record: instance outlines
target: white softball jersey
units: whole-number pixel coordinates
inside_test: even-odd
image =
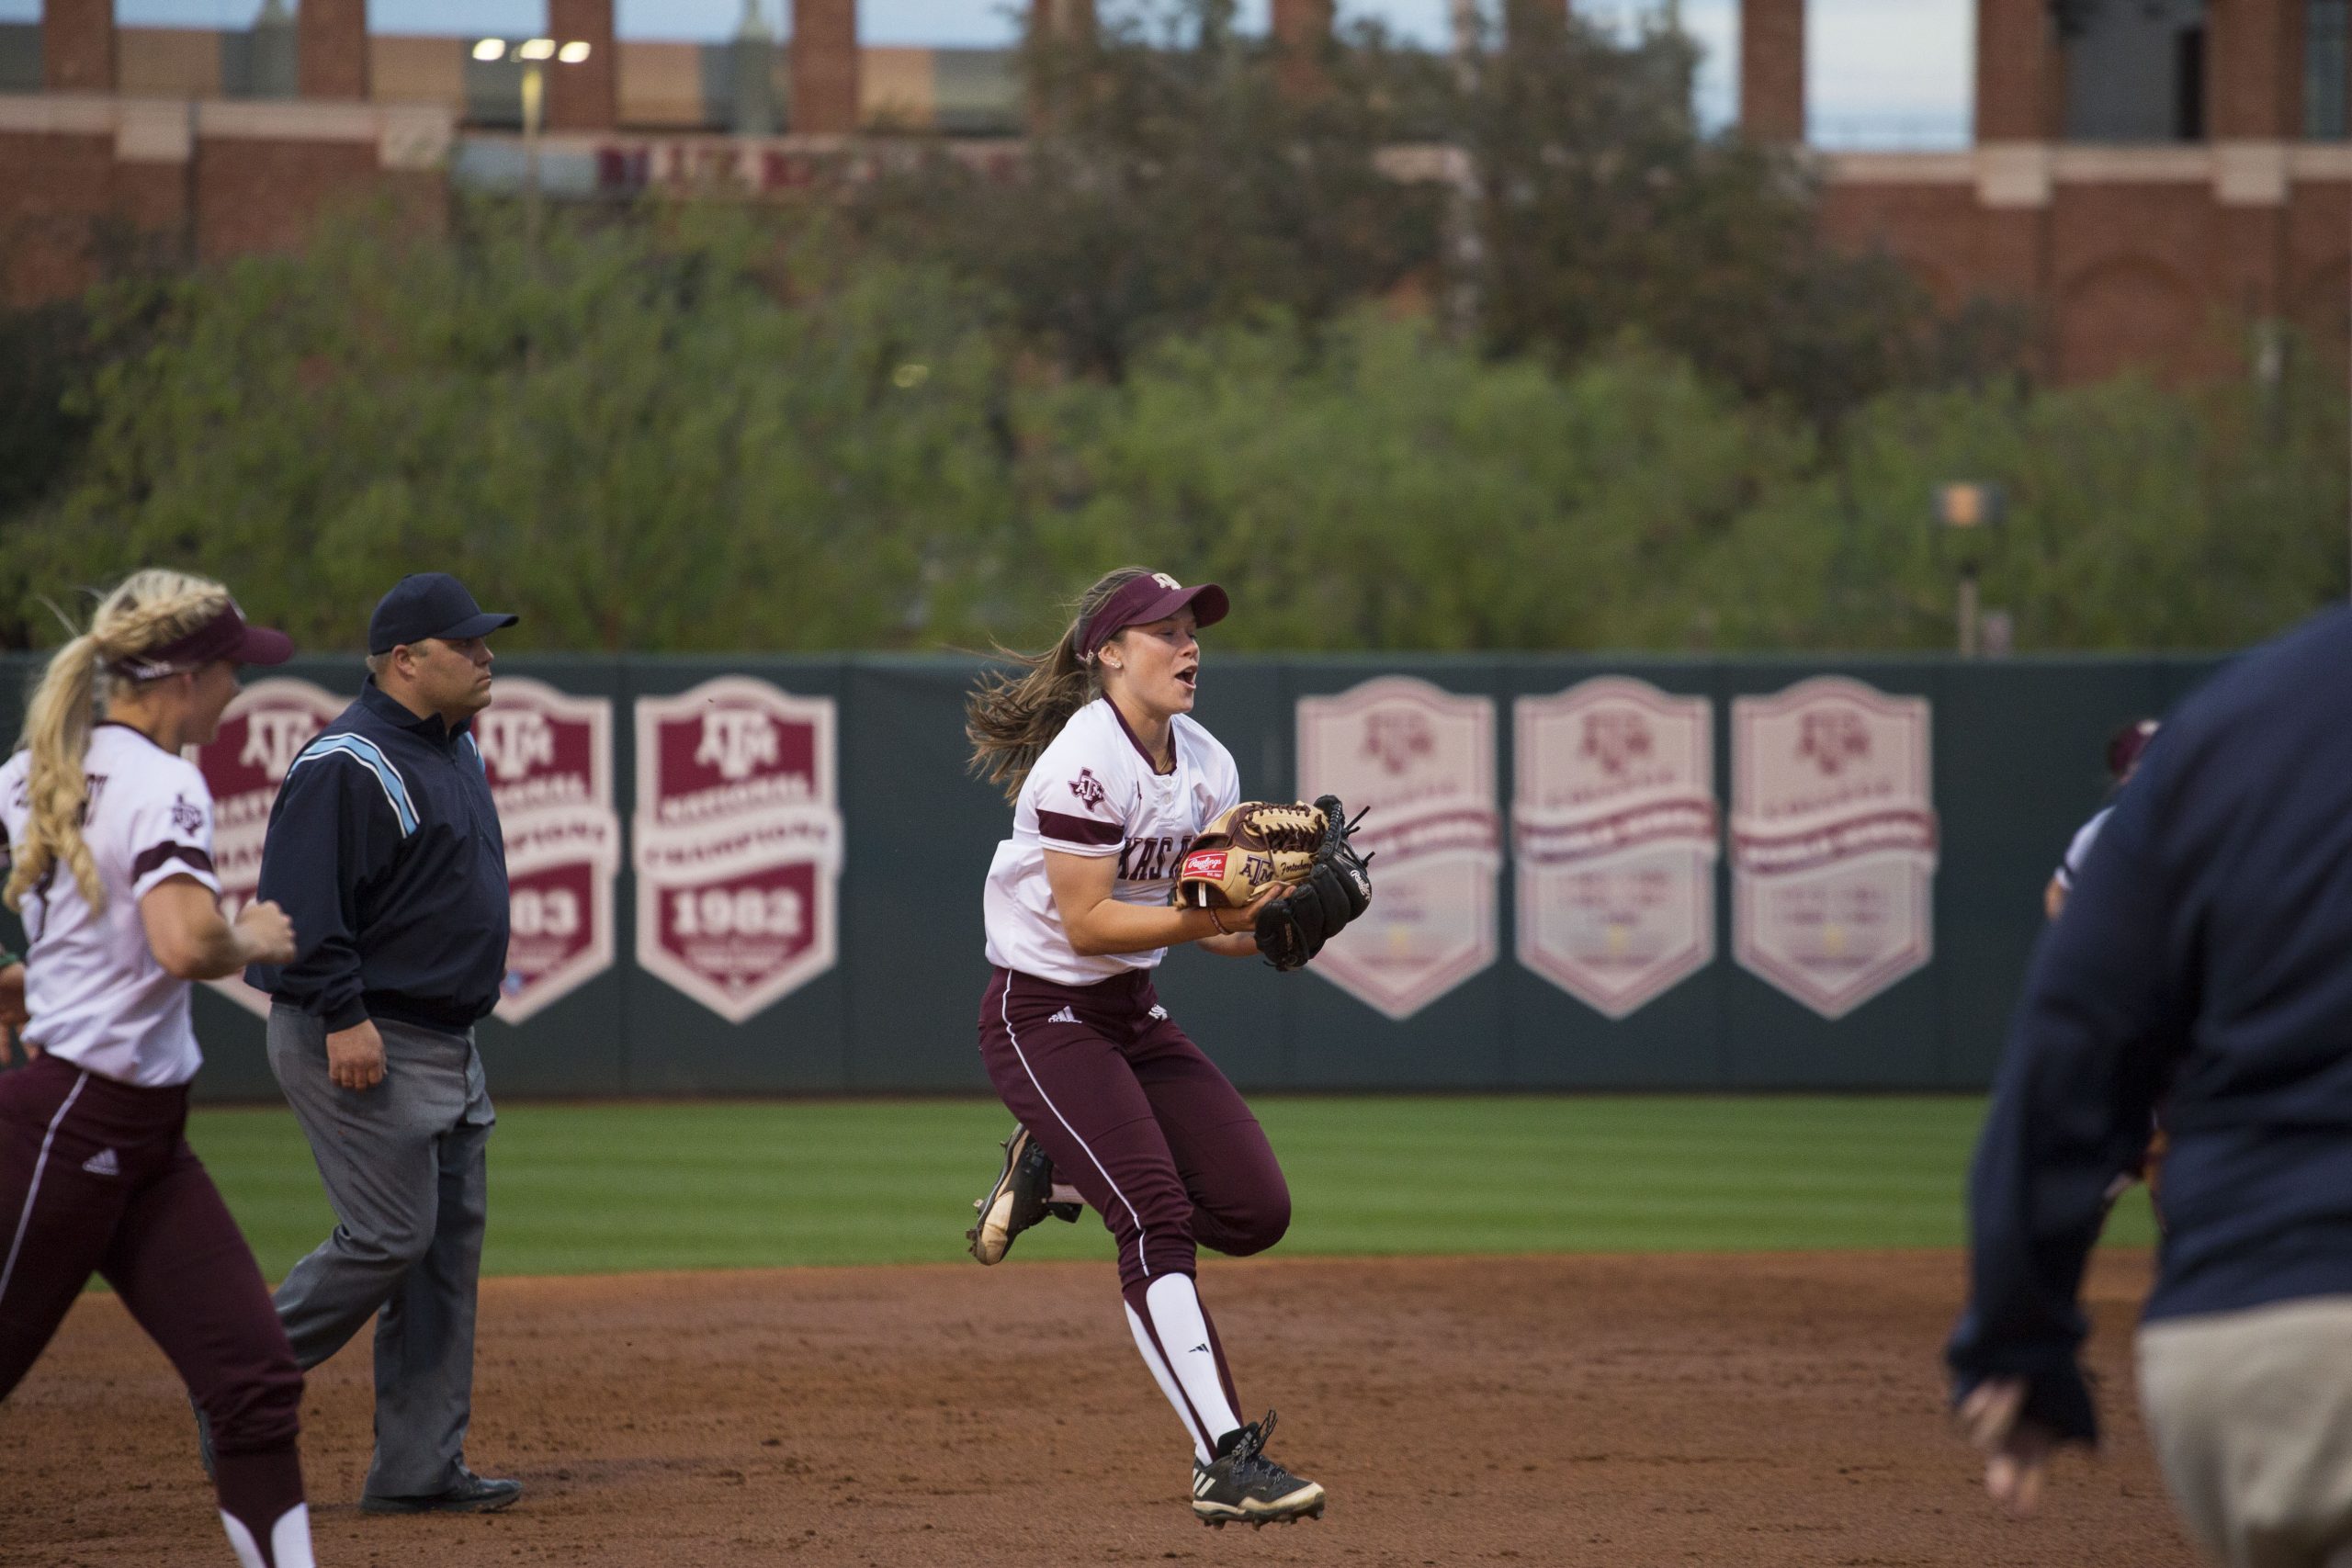
[[[104,1077],[143,1088],[187,1083],[202,1063],[190,1016],[191,984],[170,976],[153,957],[138,905],[146,893],[173,876],[188,876],[217,895],[220,889],[211,861],[213,801],[196,766],[127,726],[104,722],[94,728],[84,765],[90,794],[83,834],[95,858],[106,897],[104,910],[93,913],[71,871],[61,861],[24,899],[22,913],[28,942],[27,1000],[30,1018],[23,1035],[50,1055]],[[11,844],[23,841],[28,821],[28,751],[17,751],[0,770],[0,821]]]
[[[1118,857],[1114,897],[1130,905],[1167,905],[1183,849],[1208,821],[1240,800],[1238,770],[1228,751],[1204,728],[1182,714],[1171,719],[1174,766],[1161,773],[1112,703],[1099,697],[1074,715],[1034,764],[1017,797],[1012,836],[1000,844],[990,866],[984,896],[987,958],[990,964],[1068,985],[1084,986],[1160,963],[1167,950],[1105,955],[1080,955],[1072,949],[1052,896],[1043,859],[1046,850],[1089,857]]]

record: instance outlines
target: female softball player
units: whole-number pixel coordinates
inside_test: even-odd
[[[252,1253],[185,1136],[188,1083],[202,1060],[190,1023],[190,980],[234,975],[251,962],[289,962],[296,949],[291,925],[275,903],[254,903],[232,924],[222,917],[210,855],[213,806],[202,777],[180,749],[212,739],[242,663],[279,663],[291,652],[283,633],[246,626],[225,588],[198,577],[149,570],[131,576],[98,604],[90,627],[53,656],[30,704],[22,747],[0,770],[0,818],[11,853],[5,898],[26,920],[28,1065],[0,1077],[0,1400],[25,1376],[93,1272],[102,1275],[171,1360],[212,1426],[218,1501],[230,1542],[243,1568],[311,1568],[313,1560],[296,1441],[302,1380]]]
[[[990,1264],[1053,1202],[1082,1197],[1115,1237],[1127,1320],[1142,1358],[1190,1434],[1194,1452],[1192,1510],[1206,1523],[1289,1521],[1323,1513],[1325,1490],[1265,1457],[1275,1416],[1245,1425],[1228,1362],[1194,1286],[1196,1244],[1235,1256],[1262,1252],[1283,1235],[1291,1211],[1285,1180],[1261,1127],[1237,1091],[1158,1002],[1151,974],[1171,944],[1192,941],[1225,956],[1253,957],[1274,890],[1235,910],[1171,907],[1170,895],[1187,843],[1240,795],[1229,752],[1191,716],[1202,658],[1195,632],[1227,614],[1228,596],[1216,585],[1185,588],[1167,575],[1123,568],[1088,590],[1068,631],[1050,650],[1022,660],[1026,673],[987,681],[967,704],[974,768],[1005,785],[1015,806],[1013,834],[998,847],[985,887],[986,951],[993,971],[978,1016],[981,1057],[1002,1100],[1021,1122],[973,1238],[975,1256]]]

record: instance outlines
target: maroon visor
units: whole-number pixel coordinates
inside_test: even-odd
[[[1187,606],[1193,608],[1197,626],[1204,628],[1224,618],[1230,610],[1229,598],[1222,588],[1213,583],[1186,588],[1166,573],[1150,573],[1130,581],[1112,595],[1085,624],[1081,637],[1081,652],[1090,657],[1127,626],[1146,625],[1173,616]]]
[[[238,664],[274,665],[285,662],[294,650],[290,638],[280,630],[247,626],[233,601],[220,615],[192,631],[160,647],[119,660],[113,667],[117,673],[130,680],[149,680],[196,669],[216,660],[226,660]]]

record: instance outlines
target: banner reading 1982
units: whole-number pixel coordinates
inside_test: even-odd
[[[844,831],[836,792],[836,709],[831,699],[791,695],[764,681],[733,676],[712,680],[674,696],[640,698],[636,706],[638,784],[633,851],[638,879],[637,957],[640,965],[730,1022],[741,1023],[834,965],[837,951],[837,897]]]

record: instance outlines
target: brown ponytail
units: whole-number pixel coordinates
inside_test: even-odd
[[[1096,611],[1128,582],[1151,574],[1145,567],[1122,567],[1103,575],[1078,599],[1065,634],[1048,649],[1026,655],[999,647],[998,652],[1021,668],[1022,673],[991,672],[984,676],[967,700],[967,735],[973,747],[971,771],[1002,785],[1009,799],[1015,799],[1033,764],[1074,714],[1101,693],[1100,671],[1091,650],[1079,648],[1082,628]]]
[[[99,700],[115,677],[108,667],[164,647],[219,616],[232,604],[228,591],[219,583],[191,574],[152,569],[132,574],[99,603],[88,631],[74,637],[52,656],[30,700],[19,747],[31,751],[28,781],[28,822],[24,840],[15,846],[4,897],[8,908],[20,909],[24,895],[45,879],[60,861],[69,869],[93,913],[104,910],[105,892],[82,829],[89,794],[84,765]]]

